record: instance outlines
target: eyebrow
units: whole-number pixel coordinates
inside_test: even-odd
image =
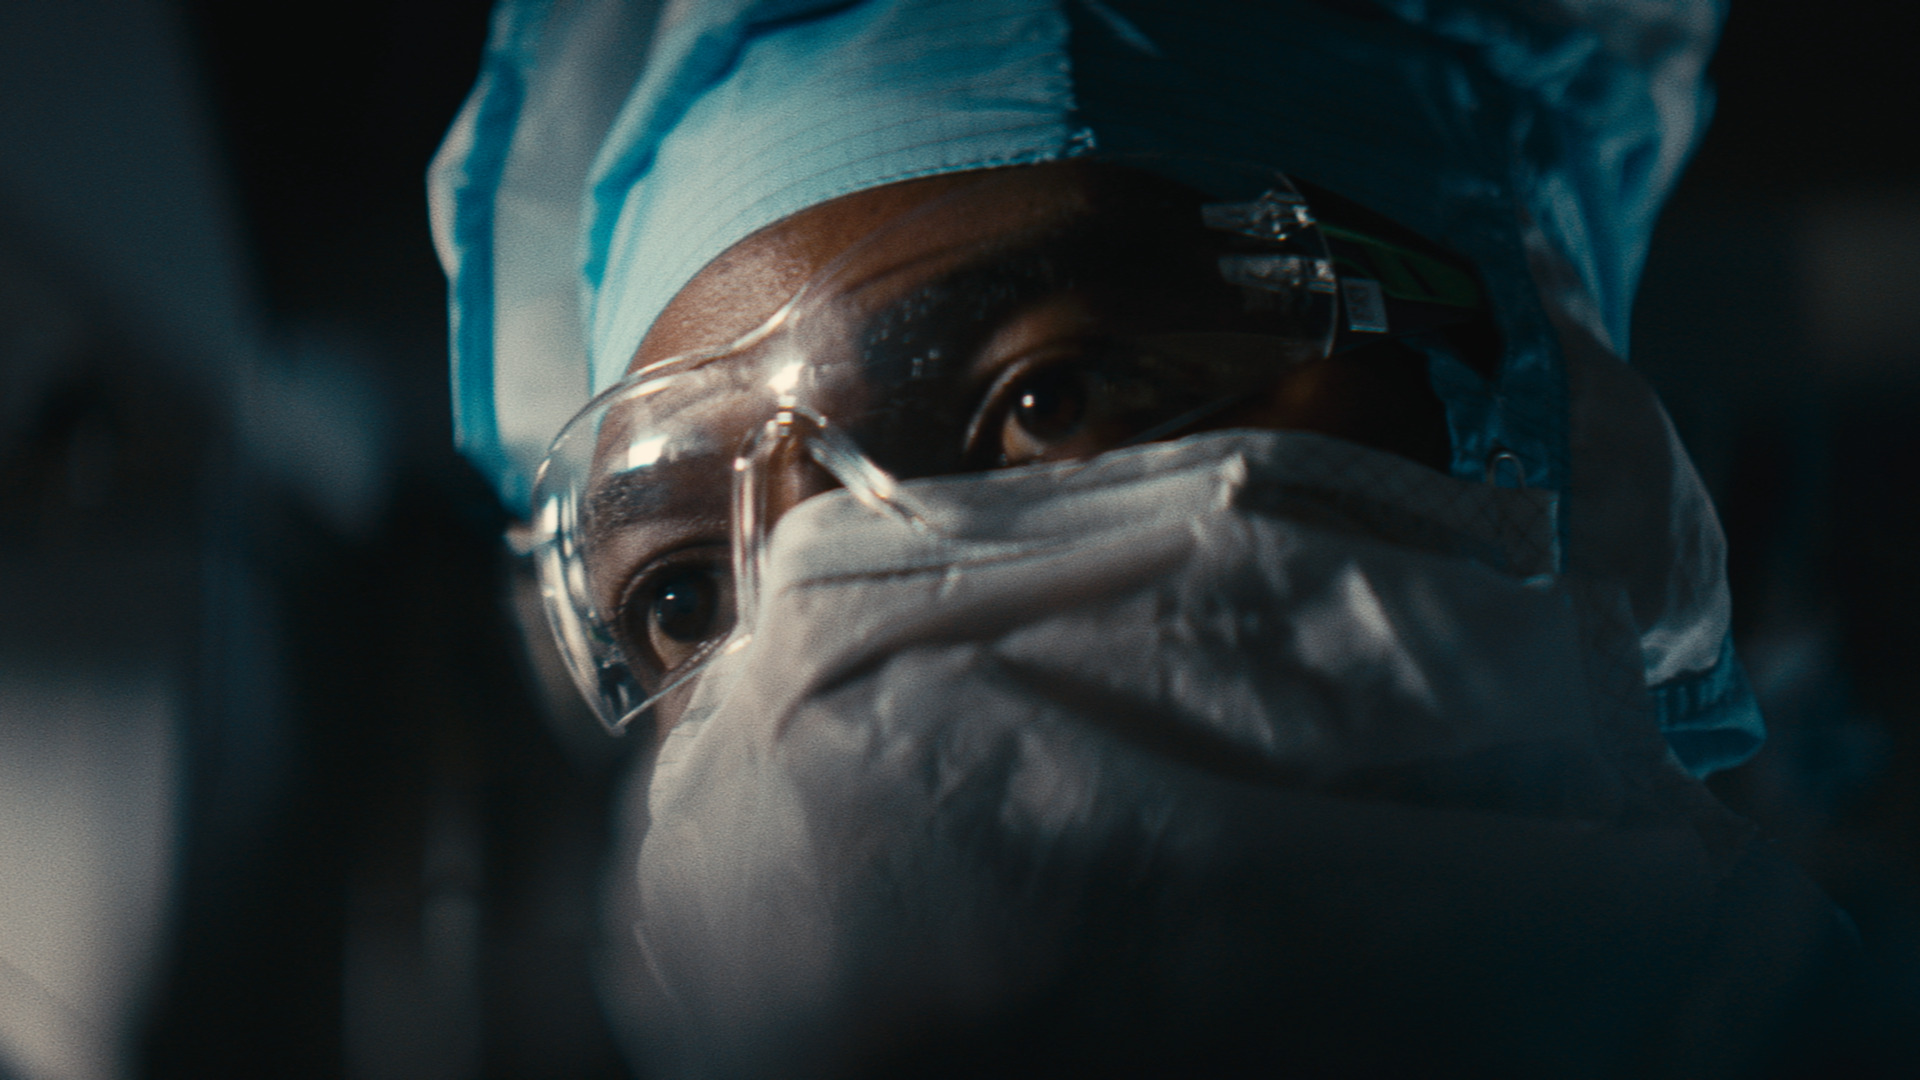
[[[609,530],[622,529],[655,517],[665,509],[669,499],[656,483],[643,481],[631,471],[608,477],[593,486],[587,499],[583,519],[583,529],[589,536]]]
[[[686,492],[713,487],[713,470],[709,467],[695,468],[693,462],[665,461],[611,475],[593,484],[586,501],[581,529],[589,539],[636,528],[661,529],[665,523],[701,522],[714,518],[714,506],[702,505],[687,513]],[[700,466],[710,466],[711,462],[700,462]]]
[[[1185,234],[1165,234],[1136,229],[1119,235],[1102,218],[1075,222],[1019,246],[998,251],[950,270],[874,312],[862,326],[859,339],[863,369],[880,385],[900,389],[922,380],[937,381],[950,376],[952,364],[966,362],[1005,321],[1034,303],[1069,289],[1120,287],[1125,293],[1125,270],[1141,259],[1162,263],[1170,286],[1178,275],[1200,271],[1213,281],[1219,236],[1197,233],[1206,246],[1190,248]]]
[[[859,336],[863,369],[882,386],[903,387],[919,381],[939,381],[948,374],[951,366],[973,355],[1000,324],[1026,306],[1073,284],[1061,263],[1085,239],[1075,230],[958,267],[922,285],[868,316]]]

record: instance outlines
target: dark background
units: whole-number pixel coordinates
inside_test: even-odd
[[[88,0],[62,5],[6,0],[0,13],[0,294],[0,756],[58,745],[80,775],[103,777],[95,827],[165,853],[173,872],[117,930],[117,989],[49,1011],[44,1054],[97,1037],[117,1047],[119,1067],[150,1076],[587,1077],[619,1074],[587,981],[595,852],[617,755],[530,666],[507,617],[514,576],[491,495],[449,448],[443,283],[426,230],[423,170],[476,73],[487,5],[446,0],[270,6],[217,0]],[[1714,68],[1720,111],[1657,234],[1636,319],[1632,358],[1662,391],[1720,506],[1731,544],[1737,636],[1774,735],[1760,759],[1713,782],[1848,908],[1869,947],[1863,1006],[1903,1017],[1920,996],[1920,463],[1920,65],[1907,6],[1869,0],[1790,4],[1736,3]],[[166,745],[161,801],[139,805],[109,747]],[[71,688],[34,698],[38,685],[160,687],[147,714]],[[33,1063],[0,1037],[0,1076]],[[0,991],[37,974],[7,962]]]

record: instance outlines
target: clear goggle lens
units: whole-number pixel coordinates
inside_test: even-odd
[[[903,480],[1087,458],[1111,449],[1230,424],[1293,368],[1328,356],[1334,340],[1338,284],[1326,242],[1302,198],[1279,173],[1204,166],[1198,185],[1166,179],[1179,170],[1078,162],[1041,167],[1069,177],[1036,199],[1031,168],[997,169],[884,225],[838,258],[760,328],[728,347],[651,364],[596,398],[558,437],[535,485],[535,549],[550,617],[573,676],[604,724],[616,732],[691,680],[717,651],[743,644],[751,624],[766,536],[785,509],[817,492],[839,486],[873,510],[923,525]]]

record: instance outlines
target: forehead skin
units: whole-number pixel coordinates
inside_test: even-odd
[[[809,281],[853,245],[884,224],[979,180],[979,172],[963,172],[896,183],[855,193],[808,208],[749,235],[718,256],[682,288],[657,319],[626,369],[628,374],[665,359],[729,344],[760,326]],[[1063,209],[1084,205],[1086,171],[1067,165],[1044,165],[1000,170],[997,204],[1011,221],[1038,204],[1056,204]],[[981,218],[977,208],[965,227],[985,234],[1000,224],[991,206]]]

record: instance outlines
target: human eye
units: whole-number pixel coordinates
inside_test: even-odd
[[[1071,458],[1098,451],[1092,444],[1100,421],[1100,377],[1081,357],[1055,358],[1047,363],[1027,366],[1001,381],[983,413],[986,423],[979,437],[983,449],[1000,467]]]
[[[618,634],[632,664],[651,692],[682,668],[702,656],[734,627],[735,607],[730,551],[725,545],[707,544],[675,551],[652,561],[630,579],[617,607]]]
[[[1041,462],[1083,459],[1127,444],[1155,426],[1171,410],[1177,411],[1190,395],[1185,372],[1170,370],[1164,360],[1103,338],[1087,337],[1053,342],[1004,366],[985,396],[968,432],[969,454],[984,467],[1008,467]]]

